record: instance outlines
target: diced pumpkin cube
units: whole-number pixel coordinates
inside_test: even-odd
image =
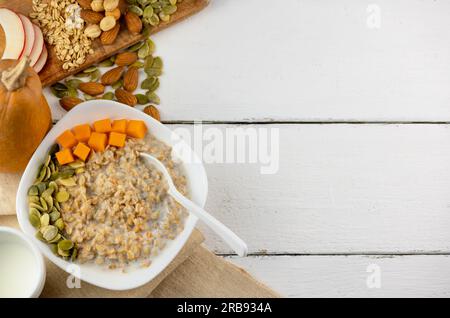
[[[64,165],[72,162],[75,161],[75,160],[70,149],[66,148],[65,148],[55,154],[56,157],[60,165]]]
[[[111,132],[109,136],[109,139],[108,144],[112,146],[120,147],[124,147],[126,138],[126,134],[119,133],[115,132]]]
[[[141,139],[145,137],[147,130],[147,128],[144,122],[140,120],[130,120],[127,125],[127,132],[126,132],[128,136]]]
[[[101,152],[105,150],[107,143],[107,134],[95,132],[92,132],[90,139],[89,138],[88,144],[93,150],[97,152]]]
[[[91,149],[83,143],[80,142],[76,147],[73,152],[73,154],[83,161],[86,161]]]
[[[67,130],[61,134],[57,139],[57,141],[62,148],[71,148],[75,146],[78,142],[74,135],[70,130]]]
[[[95,131],[101,133],[108,133],[112,130],[111,121],[110,119],[102,119],[104,120],[99,120],[94,122],[93,124],[94,128]]]
[[[126,119],[123,119],[119,120],[114,120],[112,126],[112,131],[115,132],[121,133],[125,134],[127,129],[127,121]]]
[[[89,140],[91,133],[91,128],[89,124],[81,124],[83,125],[78,125],[72,128],[75,138],[80,142],[86,142]]]

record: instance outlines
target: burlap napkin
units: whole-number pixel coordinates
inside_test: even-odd
[[[8,174],[0,173],[0,215],[12,215],[16,213],[15,208],[15,202],[18,185],[22,174]]]

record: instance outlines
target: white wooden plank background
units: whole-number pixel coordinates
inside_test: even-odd
[[[162,119],[176,127],[192,128],[191,122],[198,120],[209,121],[205,127],[225,128],[238,127],[245,122],[247,127],[279,128],[280,132],[280,171],[274,175],[261,175],[256,165],[219,164],[207,165],[210,187],[207,209],[248,241],[252,256],[242,259],[227,255],[232,252],[206,229],[207,246],[245,268],[284,296],[410,296],[449,296],[450,212],[450,46],[448,41],[450,2],[443,0],[320,0],[211,0],[210,6],[195,17],[155,36],[159,54],[165,59],[165,70],[160,89]],[[366,267],[371,264],[379,265],[381,272],[381,289],[368,289]],[[367,21],[374,8],[380,10],[380,28],[369,28]],[[50,97],[56,119],[64,114]]]

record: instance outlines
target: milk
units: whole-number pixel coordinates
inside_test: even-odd
[[[9,297],[29,297],[36,286],[39,274],[35,257],[30,249],[22,243],[11,241],[0,241],[0,298]]]

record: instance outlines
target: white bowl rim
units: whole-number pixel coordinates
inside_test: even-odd
[[[32,241],[29,236],[25,233],[13,228],[5,226],[0,226],[0,233],[6,233],[11,234],[18,238],[33,254],[34,258],[35,258],[38,269],[38,276],[36,280],[34,288],[29,292],[31,293],[25,297],[34,298],[38,297],[41,293],[43,289],[45,281],[46,276],[45,263],[42,254],[36,245]]]
[[[56,265],[71,275],[89,283],[106,289],[115,290],[127,290],[137,288],[149,282],[162,272],[178,254],[185,245],[196,225],[198,218],[194,215],[189,213],[185,221],[185,225],[183,231],[177,235],[175,239],[169,242],[175,245],[170,247],[172,253],[167,255],[169,248],[165,247],[155,259],[159,259],[165,252],[164,262],[163,260],[156,269],[154,259],[151,266],[147,268],[149,274],[143,279],[118,283],[108,280],[95,279],[94,277],[88,278],[73,271],[73,264],[56,256],[50,251],[49,247],[27,232],[27,228],[31,226],[28,221],[28,214],[22,207],[22,197],[26,195],[30,184],[25,184],[25,176],[36,173],[37,167],[40,162],[36,164],[37,158],[40,152],[46,152],[49,146],[55,143],[56,137],[50,141],[53,132],[58,130],[63,131],[74,126],[64,126],[71,118],[86,110],[87,112],[93,109],[98,110],[105,109],[106,113],[102,114],[98,119],[102,118],[113,118],[116,116],[111,111],[122,109],[133,114],[131,118],[143,120],[150,123],[149,131],[153,127],[157,127],[174,136],[178,136],[173,131],[158,121],[136,109],[114,101],[104,100],[91,100],[80,104],[69,112],[53,126],[34,153],[25,170],[20,181],[16,199],[16,205],[18,221],[22,231],[28,235],[36,244],[42,253],[51,261]],[[205,206],[208,190],[208,184],[206,171],[202,162],[194,151],[183,141],[181,141],[194,159],[198,166],[200,174],[199,178],[203,184],[204,192],[200,194],[197,204]],[[83,268],[85,264],[76,264]],[[90,124],[97,119],[90,119]],[[124,118],[122,115],[117,118]],[[188,179],[188,183],[192,181]]]

